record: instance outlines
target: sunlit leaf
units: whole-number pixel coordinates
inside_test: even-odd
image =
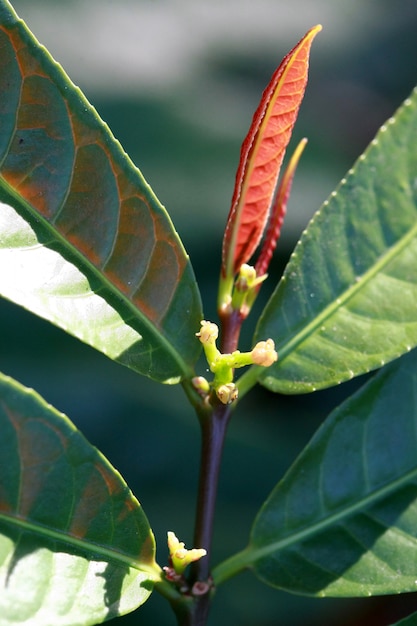
[[[255,341],[269,337],[274,339],[279,356],[278,362],[267,370],[259,371],[259,380],[271,390],[287,393],[301,393],[333,385],[378,367],[407,351],[417,344],[417,185],[417,93],[415,91],[393,118],[382,127],[376,138],[339,187],[309,224],[294,252],[278,287],[267,306],[258,324]]]
[[[417,591],[417,351],[414,350],[383,369],[359,391],[331,414],[266,501],[255,522],[248,548],[215,571],[216,582],[243,567],[251,567],[262,580],[276,587],[299,593],[323,596],[362,596]]]
[[[174,382],[188,374],[199,353],[199,344],[194,335],[202,317],[199,295],[189,260],[167,214],[138,170],[81,93],[17,18],[7,0],[0,0],[0,268],[0,294],[47,319],[116,360],[139,372],[165,382]]]
[[[248,262],[257,247],[263,232],[286,149],[289,142],[306,86],[310,48],[314,37],[322,28],[318,25],[311,29],[284,58],[263,94],[261,101],[254,115],[250,129],[242,145],[231,208],[228,219],[223,244],[223,274],[228,276],[236,274],[242,264]]]
[[[87,442],[66,417],[47,404],[34,392],[23,387],[11,379],[0,374],[0,455],[1,461],[0,486],[0,626],[23,624],[45,626],[86,626],[132,611],[148,598],[159,570],[154,561],[154,538],[142,509],[119,474],[97,450]]]

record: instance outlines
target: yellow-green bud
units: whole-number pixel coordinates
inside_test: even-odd
[[[218,338],[219,330],[217,324],[202,319],[200,331],[196,334],[203,346],[204,352],[211,371],[213,370],[220,354],[216,346],[216,339]]]
[[[194,387],[199,394],[205,394],[209,393],[210,389],[210,387],[209,383],[204,377],[200,376],[197,376],[192,378],[192,383]]]
[[[180,542],[173,532],[170,531],[167,533],[168,537],[168,545],[172,566],[177,574],[181,575],[189,564],[200,559],[206,555],[207,553],[205,549],[195,549],[187,550],[183,542]]]
[[[239,274],[236,283],[237,288],[242,291],[246,290],[251,287],[251,286],[256,279],[256,271],[254,267],[247,264],[243,264],[240,268]]]
[[[202,344],[214,344],[218,337],[219,331],[218,326],[214,323],[204,320],[201,321],[201,326],[200,330],[196,335],[199,339]]]
[[[267,367],[271,365],[278,360],[278,355],[275,349],[275,345],[273,339],[268,339],[268,340],[259,342],[256,344],[251,353],[252,359],[254,364],[262,366]]]

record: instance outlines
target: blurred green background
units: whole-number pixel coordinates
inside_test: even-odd
[[[86,94],[165,204],[191,257],[201,289],[206,318],[214,320],[222,234],[229,207],[240,147],[263,89],[281,58],[313,24],[322,23],[324,28],[313,44],[309,85],[294,134],[293,147],[303,135],[310,139],[295,179],[288,217],[263,301],[274,286],[301,231],[376,132],[417,83],[417,0],[256,0],[14,0],[15,9]],[[198,427],[179,387],[162,387],[138,376],[8,302],[0,301],[0,370],[40,392],[50,403],[66,413],[122,474],[143,505],[157,537],[159,562],[164,564],[166,530],[173,530],[187,544],[191,544],[199,446]],[[253,517],[268,494],[329,411],[362,382],[356,380],[342,387],[302,397],[278,397],[259,388],[245,399],[230,428],[222,472],[215,533],[215,562],[245,546]],[[209,625],[272,626],[336,626],[386,625],[417,607],[417,596],[348,601],[307,599],[266,588],[247,572],[219,588]],[[120,620],[120,626],[175,623],[164,600],[155,593],[144,607]],[[242,348],[249,348],[251,332],[250,323]]]

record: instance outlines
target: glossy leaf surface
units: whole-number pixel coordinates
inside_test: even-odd
[[[415,183],[417,171],[417,94],[415,91],[392,119],[388,121],[339,187],[309,224],[291,258],[283,277],[259,321],[254,342],[270,337],[274,339],[279,356],[278,362],[270,368],[259,372],[259,380],[271,390],[286,393],[301,393],[330,386],[378,367],[407,351],[417,344],[417,189]]]
[[[200,300],[193,272],[187,256],[167,214],[142,176],[86,99],[17,18],[6,0],[0,0],[0,202],[0,293],[59,326],[116,360],[157,380],[173,383],[188,374],[199,353],[199,344],[194,335],[202,317]]]
[[[322,28],[318,25],[310,30],[290,52],[284,59],[273,75],[269,84],[264,92],[260,103],[254,115],[250,129],[242,145],[231,208],[226,227],[223,245],[223,275],[235,275],[239,270],[241,265],[248,262],[257,247],[265,227],[282,163],[306,88],[309,56],[311,45],[315,36]]]
[[[90,445],[65,416],[57,412],[34,392],[0,374],[0,455],[1,461],[0,486],[0,621],[2,626],[25,624],[44,626],[72,626],[94,624],[134,610],[148,598],[159,569],[154,562],[154,538],[144,513],[119,474],[94,447]]]
[[[271,585],[299,593],[326,596],[362,596],[415,591],[417,585],[417,352],[416,349],[383,369],[358,392],[333,411],[265,503],[254,524],[250,545],[246,552],[246,561],[260,578]]]

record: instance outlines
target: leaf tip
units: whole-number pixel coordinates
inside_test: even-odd
[[[323,28],[324,27],[320,24],[317,24],[317,25],[311,28],[309,32],[311,35],[313,37],[320,32]]]
[[[227,220],[222,249],[222,277],[230,279],[237,274],[242,264],[248,263],[259,244],[266,226],[282,163],[306,88],[310,50],[313,39],[322,29],[322,25],[318,24],[311,28],[285,57],[274,73],[262,96],[260,103],[253,117],[251,125],[242,145],[230,212]]]

